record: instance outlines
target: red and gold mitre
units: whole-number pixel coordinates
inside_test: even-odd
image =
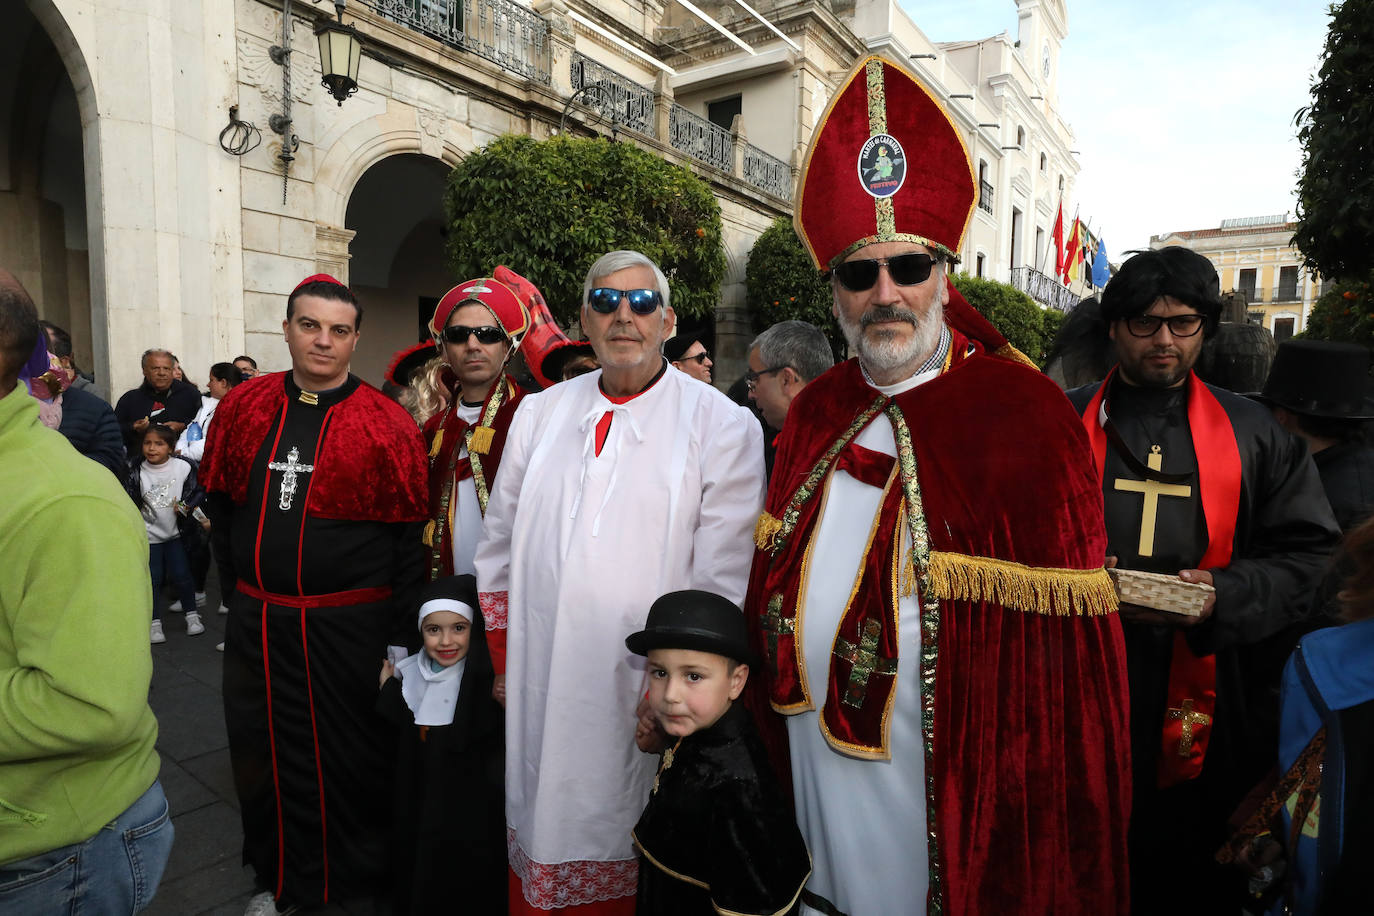
[[[965,141],[943,106],[915,76],[898,64],[872,55],[856,64],[828,105],[813,134],[800,174],[794,225],[818,269],[827,270],[863,245],[887,241],[906,241],[921,244],[955,261],[976,202],[976,180]]]

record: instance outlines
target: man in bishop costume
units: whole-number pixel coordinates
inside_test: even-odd
[[[1125,841],[1129,791],[1125,662],[1113,588],[1105,571],[1100,494],[1085,435],[1065,397],[962,300],[947,280],[975,204],[976,184],[960,131],[930,92],[902,66],[871,56],[850,71],[818,124],[802,170],[795,224],[818,269],[831,271],[835,315],[856,357],[834,367],[798,394],[779,442],[745,610],[760,655],[772,708],[784,716],[797,816],[815,865],[802,901],[807,914],[1098,914],[1122,912],[1126,901]],[[883,147],[895,168],[880,181],[867,166]]]
[[[351,290],[332,278],[316,274],[290,294],[283,329],[292,360],[291,371],[259,376],[237,387],[220,403],[201,466],[219,556],[227,557],[238,582],[226,626],[223,689],[231,762],[241,807],[245,862],[253,866],[261,891],[248,907],[251,914],[375,895],[385,887],[392,754],[387,723],[375,712],[377,669],[389,643],[413,639],[412,594],[424,579],[419,537],[426,514],[424,450],[420,432],[403,409],[348,371],[363,312]]]
[[[1262,404],[1204,383],[1192,372],[1206,339],[1216,332],[1221,306],[1217,271],[1206,257],[1179,246],[1137,253],[1125,262],[1103,291],[1100,308],[1116,361],[1104,381],[1068,391],[1089,436],[1104,501],[1109,554],[1120,568],[1163,574],[1216,588],[1200,616],[1184,616],[1130,604],[1121,605],[1129,674],[1134,797],[1130,836],[1134,914],[1236,912],[1246,900],[1245,875],[1216,864],[1213,854],[1229,836],[1228,819],[1239,802],[1273,765],[1278,738],[1278,694],[1283,664],[1314,607],[1317,584],[1339,531],[1304,442],[1281,428]]]
[[[497,678],[496,694],[507,702],[506,806],[512,913],[632,914],[636,903],[637,857],[629,836],[648,798],[657,760],[635,747],[636,707],[646,691],[644,660],[625,649],[624,634],[639,629],[646,608],[669,590],[702,589],[742,602],[748,578],[751,532],[763,498],[764,473],[761,429],[748,410],[669,365],[660,352],[674,325],[668,283],[659,267],[639,252],[615,251],[593,263],[585,282],[581,321],[602,368],[524,398],[512,422],[476,556],[477,581]]]

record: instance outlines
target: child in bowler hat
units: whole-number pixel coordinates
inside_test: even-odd
[[[647,704],[667,742],[648,803],[631,836],[640,855],[637,913],[643,916],[729,912],[740,914],[794,913],[810,870],[810,859],[790,806],[780,790],[749,712],[739,702],[753,661],[740,608],[722,596],[696,589],[667,593],[652,604],[644,629],[626,638],[630,651],[647,657],[649,682]],[[643,747],[643,729],[636,737]]]

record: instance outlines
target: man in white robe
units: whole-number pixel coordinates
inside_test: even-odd
[[[580,321],[603,368],[526,398],[515,414],[476,558],[477,579],[498,677],[496,691],[507,703],[506,805],[512,882],[511,913],[633,913],[638,868],[629,835],[647,799],[656,761],[635,747],[636,706],[644,691],[644,660],[626,650],[623,637],[641,627],[650,604],[667,591],[702,588],[742,603],[752,554],[752,531],[763,499],[764,473],[761,429],[748,410],[668,365],[660,350],[675,325],[666,279],[656,265],[636,251],[604,255],[589,271]]]

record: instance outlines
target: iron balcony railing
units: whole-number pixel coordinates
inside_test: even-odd
[[[979,191],[978,206],[987,213],[991,215],[993,211],[994,190],[992,184],[984,180],[979,180]]]
[[[510,0],[362,0],[363,4],[372,8],[380,15],[455,48],[467,51],[520,75],[546,85],[551,81],[548,23],[539,14]]]
[[[744,145],[743,168],[742,178],[745,182],[766,192],[784,199],[791,199],[793,188],[791,169],[787,163],[764,152],[746,141]]]
[[[1291,285],[1281,285],[1276,289],[1273,302],[1291,302],[1300,301],[1302,297],[1297,284]]]
[[[1263,303],[1265,296],[1265,289],[1258,287],[1239,287],[1236,291],[1245,295],[1248,304],[1258,304]]]
[[[586,104],[595,109],[616,127],[630,129],[650,137],[655,137],[654,120],[655,94],[653,90],[640,84],[578,52],[574,52],[571,59],[570,81],[574,94],[594,85],[597,90],[584,93]]]
[[[730,131],[674,103],[669,114],[669,143],[673,148],[698,160],[728,173],[733,171],[733,139]]]
[[[1057,279],[1031,267],[1016,267],[1011,270],[1012,285],[1023,292],[1042,305],[1067,313],[1077,306],[1080,298]]]

